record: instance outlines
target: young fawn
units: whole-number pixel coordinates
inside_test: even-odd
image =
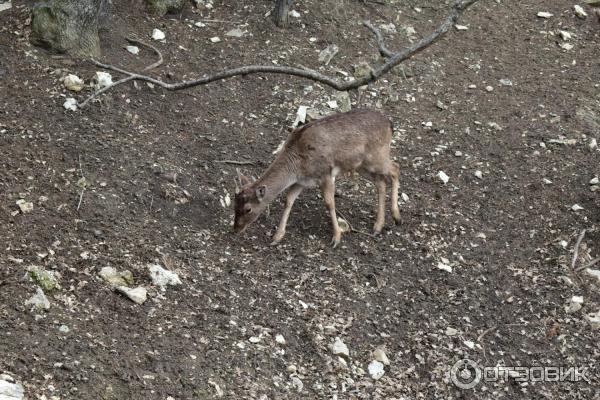
[[[375,183],[378,193],[377,215],[373,230],[377,234],[381,232],[385,219],[386,179],[391,179],[391,209],[394,220],[398,223],[401,217],[398,207],[399,166],[390,159],[390,144],[392,137],[392,124],[383,114],[370,110],[356,110],[345,113],[340,113],[311,122],[293,130],[273,162],[259,179],[253,181],[242,174],[238,173],[242,188],[236,191],[235,200],[235,215],[234,230],[239,233],[245,230],[249,224],[255,221],[271,201],[288,188],[285,207],[278,227],[273,237],[273,244],[278,243],[284,236],[289,215],[295,201],[304,188],[317,186],[321,189],[325,205],[330,215],[333,232],[332,244],[335,248],[341,240],[341,232],[336,215],[335,204],[335,179],[338,174],[356,171],[368,177]]]

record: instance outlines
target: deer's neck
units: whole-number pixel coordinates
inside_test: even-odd
[[[275,160],[258,180],[256,183],[257,186],[263,185],[266,187],[265,200],[270,202],[276,198],[281,193],[293,184],[297,182],[296,170],[294,160],[282,151]]]

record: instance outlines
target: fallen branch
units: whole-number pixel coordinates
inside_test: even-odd
[[[254,165],[254,163],[250,161],[246,161],[228,160],[216,160],[215,163],[219,163],[237,165]]]
[[[399,52],[393,53],[385,47],[381,33],[366,20],[363,24],[375,34],[379,47],[380,53],[384,54],[388,59],[385,63],[371,71],[369,75],[348,81],[341,81],[311,69],[287,66],[267,65],[249,65],[218,72],[214,74],[191,80],[172,83],[168,83],[152,77],[129,71],[112,65],[99,62],[95,60],[90,60],[94,65],[126,75],[128,77],[115,82],[111,85],[96,92],[78,106],[82,108],[92,99],[114,87],[132,80],[146,81],[171,91],[180,90],[238,76],[260,73],[283,74],[301,77],[321,83],[339,91],[346,91],[359,88],[375,81],[402,62],[412,57],[434,43],[447,33],[466,9],[479,0],[456,0],[451,9],[450,13],[444,20],[433,32]]]
[[[164,61],[162,54],[159,49],[152,45],[135,38],[126,38],[127,41],[132,44],[137,44],[141,46],[147,47],[153,50],[158,57],[158,60],[154,63],[144,68],[143,71],[147,71],[156,68],[161,65]]]
[[[582,241],[585,235],[586,231],[584,228],[580,234],[575,245],[574,252],[571,265],[571,269],[575,269],[575,267],[579,252],[579,248]]]
[[[600,257],[596,258],[586,264],[575,269],[576,273],[577,272],[590,268],[596,264],[600,261]]]

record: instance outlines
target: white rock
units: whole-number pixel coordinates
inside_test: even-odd
[[[455,27],[458,31],[465,31],[469,29],[467,26],[456,24]]]
[[[474,341],[466,340],[462,343],[464,343],[464,345],[470,349],[474,349],[475,345]]]
[[[374,360],[378,361],[384,364],[385,365],[390,365],[390,363],[389,359],[386,354],[382,348],[376,348],[378,349],[374,350],[373,355]]]
[[[40,287],[36,287],[36,294],[31,297],[25,301],[25,306],[32,305],[31,309],[32,311],[44,309],[46,310],[50,308],[50,303],[48,299],[45,295],[43,291]]]
[[[437,268],[448,272],[451,273],[453,271],[451,266],[445,263],[441,262],[439,262],[437,266]]]
[[[3,1],[5,2],[0,3],[0,12],[8,10],[12,8],[12,4],[11,0]]]
[[[600,311],[597,311],[599,312],[586,314],[584,317],[590,324],[593,330],[599,330],[600,328]]]
[[[253,336],[249,338],[249,341],[254,344],[259,343],[261,340],[261,338],[257,336]]]
[[[474,173],[475,176],[479,179],[483,179],[483,176],[482,171],[478,170],[477,169]]]
[[[581,206],[577,204],[574,204],[571,208],[571,210],[577,212],[575,211],[579,211],[585,209]]]
[[[332,351],[334,355],[336,355],[344,357],[349,357],[349,350],[346,344],[338,337],[337,337],[334,342],[331,348]]]
[[[111,74],[106,72],[101,71],[97,71],[93,79],[93,85],[96,90],[98,90],[106,87],[112,85],[112,82],[113,83]]]
[[[551,180],[547,178],[543,178],[543,183],[548,185],[552,184],[552,181]]]
[[[113,285],[118,286],[126,286],[127,284],[132,282],[133,278],[132,274],[128,271],[118,272],[115,268],[111,267],[103,267],[97,274],[105,281]]]
[[[275,340],[278,344],[285,345],[286,343],[286,341],[283,335],[279,334],[277,336],[276,334]]]
[[[77,110],[77,103],[76,99],[72,98],[67,98],[63,104],[63,107],[68,110],[75,111]]]
[[[19,383],[8,382],[8,376],[3,376],[3,379],[0,379],[0,400],[20,400],[24,399],[24,390],[23,386]],[[12,378],[9,379],[12,380]]]
[[[213,43],[216,43],[221,42],[221,39],[217,36],[213,37],[212,36],[209,40]]]
[[[332,44],[320,51],[318,58],[318,61],[325,64],[327,66],[339,51],[338,45]]]
[[[487,92],[491,92],[495,89],[491,86],[489,85],[485,87],[485,89]]]
[[[164,268],[157,264],[149,264],[148,268],[152,281],[155,286],[159,286],[163,291],[167,285],[178,285],[182,283],[177,273],[168,270]]]
[[[596,149],[598,147],[597,142],[598,141],[594,138],[592,138],[589,143],[588,147],[592,150]]]
[[[82,90],[84,86],[84,81],[80,78],[77,76],[73,74],[69,74],[64,78],[63,83],[65,87],[69,90],[76,92],[78,92]]]
[[[293,385],[297,392],[302,392],[304,385],[303,387],[303,382],[296,376],[295,376],[291,378],[292,384]]]
[[[567,313],[573,313],[579,311],[583,306],[583,296],[573,296],[565,307],[566,314]]]
[[[392,23],[388,23],[390,24],[382,24],[380,25],[380,29],[386,33],[392,34],[397,33],[396,26]]]
[[[20,199],[16,201],[16,205],[18,206],[20,210],[23,214],[32,212],[34,207],[32,202],[27,202],[27,201],[23,199]]]
[[[152,39],[157,41],[164,40],[166,37],[165,33],[160,30],[156,28],[154,28],[151,35]]]
[[[542,18],[546,18],[544,19],[550,18],[554,16],[552,13],[548,12],[547,12],[542,11],[537,13],[537,17]]]
[[[235,28],[225,33],[225,36],[232,37],[240,38],[244,36],[245,36],[245,32],[238,28]]]
[[[591,276],[596,278],[599,282],[597,283],[600,283],[600,270],[597,270],[588,268],[585,270],[587,274]]]
[[[336,100],[330,100],[332,101],[328,101],[327,104],[331,109],[335,109],[338,108],[338,104]]]
[[[574,45],[573,45],[569,43],[562,43],[558,45],[563,49],[568,51],[569,50],[573,49]]]
[[[305,123],[306,121],[307,112],[308,108],[307,106],[300,105],[297,111],[296,118],[292,126],[295,128],[296,127],[301,123]]]
[[[587,18],[588,15],[586,11],[579,5],[574,5],[574,9],[576,16],[583,19]]]
[[[70,332],[70,328],[66,325],[61,325],[58,330],[60,331],[58,332],[64,333],[68,333]]]
[[[437,175],[440,180],[445,184],[449,181],[449,177],[448,176],[445,172],[441,171],[439,171]]]
[[[116,290],[122,293],[137,304],[143,304],[147,299],[147,290],[143,287],[131,288],[124,286],[116,286]]]
[[[206,25],[205,23],[198,21],[199,22],[195,22],[194,25],[194,26],[199,27],[205,27]]]
[[[368,366],[368,371],[372,379],[378,380],[379,379],[385,374],[384,365],[384,364],[379,361],[373,360]]]
[[[340,217],[337,218],[338,224],[338,225],[342,233],[349,232],[350,230],[350,226],[348,222],[344,219]]]
[[[409,201],[409,197],[406,193],[402,192],[401,195],[402,200],[406,203],[407,202]]]
[[[502,79],[501,78],[499,82],[504,86],[513,86],[513,82],[509,79],[505,78]]]
[[[572,38],[572,34],[567,31],[561,30],[559,32],[560,37],[561,35],[562,40],[567,41],[571,39]]]
[[[589,183],[591,185],[595,185],[600,184],[600,179],[597,177],[595,177],[591,179]]]
[[[458,334],[458,330],[454,328],[450,327],[447,327],[445,334],[448,336],[456,336]]]
[[[130,45],[128,45],[127,47],[126,45],[126,50],[132,54],[137,55],[139,54],[139,47]]]
[[[301,16],[301,15],[298,11],[294,10],[293,10],[289,12],[289,15],[294,18],[300,18]]]

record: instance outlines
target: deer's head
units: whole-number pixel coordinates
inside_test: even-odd
[[[234,232],[241,233],[253,222],[257,219],[267,206],[267,202],[263,200],[266,192],[266,186],[257,184],[255,180],[252,180],[238,171],[239,182],[242,187],[236,187],[236,192],[234,204],[235,209]]]

